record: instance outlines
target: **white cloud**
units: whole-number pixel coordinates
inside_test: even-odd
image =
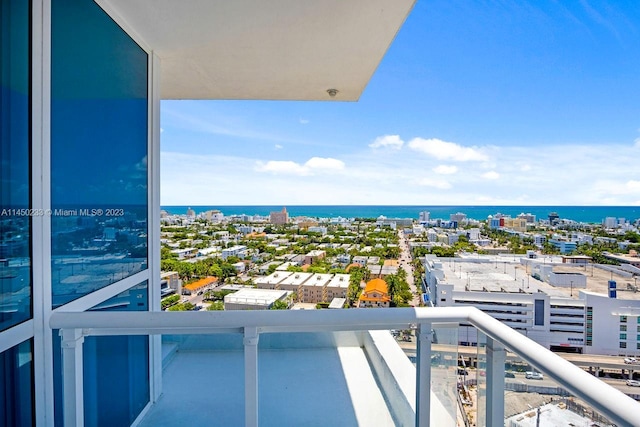
[[[275,174],[294,175],[298,175],[302,176],[313,175],[315,171],[332,171],[343,170],[345,167],[345,163],[337,159],[327,158],[313,157],[303,164],[301,164],[291,161],[266,161],[268,162],[257,161],[256,164],[255,170],[259,172],[266,172]]]
[[[308,174],[308,170],[303,166],[295,162],[291,161],[269,161],[265,163],[259,161],[256,165],[256,171],[261,172],[268,172],[276,174],[283,174],[304,175]]]
[[[425,178],[418,181],[418,184],[421,186],[431,187],[444,190],[449,189],[452,187],[450,183],[444,180],[437,180],[426,178]]]
[[[454,174],[458,172],[458,168],[456,166],[452,165],[440,165],[433,169],[433,170],[436,174],[447,175],[449,175]]]
[[[299,121],[299,123],[305,125],[311,122],[310,121],[310,120],[302,118],[300,118]]]
[[[314,157],[305,162],[305,167],[312,169],[341,170],[345,168],[345,164],[340,160],[332,158],[326,158]]]
[[[491,159],[486,162],[466,162],[464,166],[418,155],[412,150],[393,150],[393,155],[381,155],[380,151],[361,146],[335,153],[328,148],[319,156],[308,155],[300,159],[271,159],[259,153],[252,156],[195,155],[175,152],[162,152],[162,204],[284,204],[371,204],[373,199],[381,204],[444,205],[477,204],[492,205],[613,205],[624,206],[637,205],[640,198],[640,170],[637,166],[637,149],[630,144],[555,144],[551,145],[509,145],[476,147]],[[454,164],[457,168],[456,174],[443,174],[452,171]],[[236,191],[240,184],[244,191]]]
[[[277,150],[283,149],[283,146],[279,144],[277,144],[273,147]]]
[[[369,144],[369,147],[374,148],[382,148],[387,147],[399,150],[403,147],[404,141],[397,135],[386,135],[377,137],[373,143]]]
[[[636,138],[634,142],[634,147],[636,148],[640,148],[640,138]]]
[[[625,185],[626,188],[631,192],[636,192],[640,193],[640,181],[633,180],[629,180]]]
[[[494,171],[490,171],[481,175],[482,178],[490,180],[496,180],[500,178],[500,174]]]
[[[448,142],[433,138],[432,139],[414,138],[408,144],[409,148],[440,160],[448,160],[464,162],[469,161],[486,161],[490,158],[476,148],[465,147],[456,143]]]

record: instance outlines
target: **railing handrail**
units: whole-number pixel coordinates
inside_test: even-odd
[[[118,312],[116,316],[111,312],[53,312],[50,319],[50,326],[54,329],[81,329],[83,335],[213,334],[218,333],[241,332],[246,328],[256,328],[259,333],[281,332],[398,329],[423,323],[438,324],[450,324],[469,323],[519,356],[610,419],[620,425],[640,426],[640,403],[505,325],[487,314],[474,307],[448,307],[444,308],[413,308],[318,310],[311,311],[283,310],[188,312]]]

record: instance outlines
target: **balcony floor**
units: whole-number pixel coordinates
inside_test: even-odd
[[[290,349],[259,349],[259,425],[266,426],[298,425],[313,426],[339,425],[344,426],[391,426],[395,425],[363,349],[357,346],[332,348]],[[188,351],[176,351],[163,373],[163,393],[156,404],[152,406],[139,425],[145,427],[186,425],[237,426],[244,424],[244,372],[243,353],[239,351]]]

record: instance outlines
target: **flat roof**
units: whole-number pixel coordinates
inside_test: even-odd
[[[345,302],[346,304],[346,299],[344,298],[334,298],[331,302],[328,307],[330,309],[340,309],[344,308]]]
[[[480,292],[535,293],[540,291],[553,297],[571,298],[571,287],[556,287],[530,276],[531,267],[520,264],[520,259],[527,256],[505,256],[501,257],[480,255],[466,258],[436,258],[442,265],[445,276],[445,282],[454,285],[454,290],[461,292],[467,290],[474,292]],[[560,257],[555,257],[544,261],[553,263],[553,272],[557,274],[581,274],[585,276],[587,283],[586,288],[573,288],[573,298],[577,299],[580,291],[584,290],[603,295],[608,295],[608,282],[611,278],[617,282],[617,299],[640,300],[640,292],[634,292],[630,287],[635,284],[633,278],[626,277],[599,268],[590,264],[586,265],[576,264],[563,264]],[[484,258],[487,262],[477,262]],[[540,258],[534,261],[540,262]]]
[[[327,285],[328,287],[339,288],[348,288],[350,281],[350,275],[348,274],[344,274],[340,273],[342,274],[335,274],[333,278],[331,280]]]
[[[329,283],[332,279],[333,275],[332,274],[324,273],[317,273],[312,276],[306,281],[304,283],[305,286],[314,286],[323,287]]]
[[[226,295],[224,298],[224,303],[237,304],[268,305],[276,301],[285,297],[290,293],[289,291],[251,288],[252,289],[241,289],[234,293]]]
[[[274,285],[280,283],[288,277],[294,273],[285,271],[276,271],[268,276],[262,277],[258,277],[254,279],[257,284],[267,284]]]
[[[298,272],[294,272],[279,284],[286,285],[300,285],[304,283],[312,277],[314,273]]]

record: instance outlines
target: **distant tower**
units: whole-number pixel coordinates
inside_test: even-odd
[[[189,207],[186,214],[187,218],[191,218],[191,219],[195,218],[195,211]]]
[[[430,219],[430,212],[428,211],[423,211],[419,213],[419,221],[422,222],[428,222]]]
[[[283,207],[282,211],[278,212],[271,212],[270,215],[270,222],[275,225],[280,225],[287,224],[289,219],[288,214],[286,210],[286,207]]]
[[[549,212],[548,219],[550,224],[551,224],[555,223],[553,222],[559,219],[559,214],[558,216],[557,212],[551,212],[550,214]]]

